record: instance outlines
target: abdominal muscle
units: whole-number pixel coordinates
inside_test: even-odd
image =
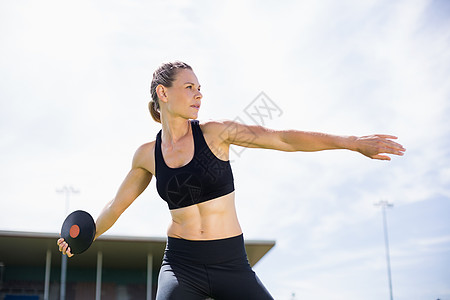
[[[171,210],[172,221],[168,229],[168,236],[190,240],[213,240],[239,236],[242,232],[237,216],[235,206],[235,192],[231,193],[202,203],[182,208]]]

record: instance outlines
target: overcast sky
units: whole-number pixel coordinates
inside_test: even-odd
[[[355,152],[339,150],[314,153],[286,153],[268,150],[233,148],[231,157],[235,180],[238,214],[246,239],[275,240],[277,244],[254,268],[275,299],[389,299],[381,209],[373,204],[383,199],[395,205],[387,211],[394,297],[399,300],[450,299],[450,46],[450,2],[445,0],[381,1],[370,0],[316,1],[119,1],[0,1],[0,230],[58,232],[65,215],[65,195],[55,191],[71,185],[80,192],[71,195],[69,210],[85,209],[96,218],[107,201],[112,198],[129,169],[134,152],[141,144],[153,140],[161,126],[150,118],[147,107],[152,72],[164,61],[182,60],[191,65],[199,78],[204,96],[199,119],[234,119],[247,124],[262,124],[270,128],[306,130],[348,135],[383,133],[397,135],[407,151],[404,157],[395,157],[389,162],[371,160]],[[142,236],[165,236],[170,217],[166,203],[157,195],[154,180],[107,234]],[[257,119],[256,109],[265,116]]]

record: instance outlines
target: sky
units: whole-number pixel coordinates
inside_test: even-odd
[[[192,66],[202,86],[203,99],[199,120],[228,119],[275,129],[293,129],[359,136],[379,133],[396,135],[407,150],[403,157],[393,157],[391,162],[372,160],[349,150],[292,153],[233,147],[230,158],[234,174],[238,215],[246,240],[276,240],[276,245],[253,269],[276,299],[389,299],[389,294],[381,209],[373,204],[385,200],[395,205],[387,210],[387,218],[394,300],[450,299],[450,118],[450,2],[442,0],[255,1],[76,1],[0,1],[0,229],[58,233],[66,212],[65,187],[73,188],[66,210],[84,209],[97,217],[106,202],[112,199],[130,167],[133,154],[140,145],[154,139],[160,127],[148,114],[149,87],[153,71],[163,62],[183,60]],[[170,218],[167,205],[157,194],[154,179],[148,188],[106,234],[165,237]]]

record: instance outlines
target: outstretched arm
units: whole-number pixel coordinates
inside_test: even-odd
[[[405,148],[392,140],[398,138],[390,135],[374,135],[358,137],[354,136],[341,136],[315,132],[311,132],[295,130],[273,130],[260,126],[251,126],[231,121],[224,121],[221,126],[222,134],[227,143],[250,148],[262,148],[273,149],[283,151],[318,151],[334,149],[346,149],[359,152],[364,155],[373,159],[386,160],[390,160],[389,156],[383,154],[403,155]]]

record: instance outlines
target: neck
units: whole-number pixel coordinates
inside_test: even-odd
[[[178,117],[176,118],[164,118],[161,115],[162,133],[162,139],[164,142],[175,143],[187,135],[188,135],[191,129],[190,122],[188,119]]]

